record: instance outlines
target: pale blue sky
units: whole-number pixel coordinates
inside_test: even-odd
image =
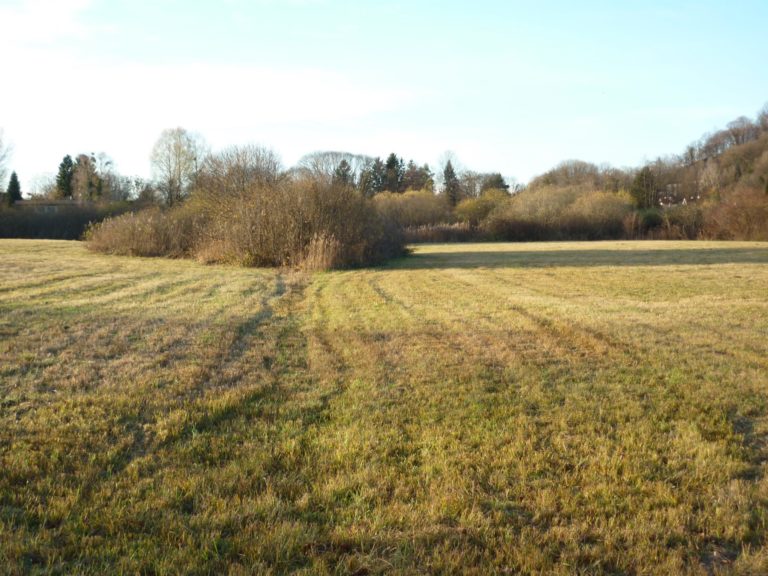
[[[150,147],[163,129],[179,125],[204,135],[213,148],[255,141],[275,148],[288,166],[308,151],[333,149],[383,156],[391,152],[435,166],[446,149],[454,152],[463,166],[480,171],[498,171],[523,181],[570,157],[622,166],[681,151],[689,142],[741,115],[752,117],[767,100],[768,1],[511,1],[219,0],[0,0],[0,68],[5,79],[0,95],[0,123],[15,149],[12,164],[29,190],[37,174],[54,172],[64,153],[106,152],[122,173],[148,176]]]

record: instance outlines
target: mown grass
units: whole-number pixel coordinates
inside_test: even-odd
[[[768,245],[755,243],[596,243],[430,246],[384,268],[308,275],[202,266],[189,262],[94,256],[75,243],[2,241],[0,245],[0,563],[8,573],[351,573],[758,574],[768,572]]]

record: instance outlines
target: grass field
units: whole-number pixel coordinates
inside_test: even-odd
[[[498,244],[418,247],[413,255],[382,268],[317,274],[202,266],[193,262],[99,256],[67,242],[0,241],[0,573],[246,574],[253,573],[360,574],[395,573],[606,574],[768,574],[768,243],[632,243]]]

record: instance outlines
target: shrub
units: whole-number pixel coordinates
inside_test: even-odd
[[[675,240],[682,240],[687,239],[691,240],[700,238],[704,234],[705,220],[704,211],[701,206],[695,205],[680,205],[667,208],[662,212],[663,222],[661,229],[661,234],[664,239]]]
[[[334,237],[326,234],[317,234],[310,239],[305,252],[301,264],[302,268],[309,271],[316,271],[333,269],[343,266],[342,247],[341,243]]]
[[[664,237],[664,231],[662,227],[665,221],[662,212],[656,208],[649,208],[644,210],[634,211],[630,213],[624,218],[623,223],[625,237],[633,239],[641,239],[645,238],[654,239],[659,239]]]
[[[316,268],[318,261],[333,262],[333,268],[363,265],[381,261],[394,255],[399,255],[402,249],[401,235],[375,212],[373,205],[354,189],[346,186],[305,178],[295,180],[286,180],[273,184],[257,183],[223,195],[219,189],[206,189],[198,191],[193,201],[210,222],[204,233],[204,244],[217,246],[218,257],[213,258],[210,250],[201,249],[209,259],[252,266],[303,266],[308,259],[313,260],[309,267]],[[321,247],[328,253],[321,259],[318,252]]]
[[[149,256],[195,257],[205,262],[231,263],[246,266],[292,266],[316,270],[367,265],[403,254],[403,238],[399,229],[375,210],[372,203],[354,189],[346,186],[307,178],[287,179],[269,179],[248,175],[238,166],[237,179],[225,169],[202,178],[200,186],[185,204],[166,211],[155,209],[106,221],[90,230],[88,238],[91,249],[109,253]]]
[[[456,223],[442,223],[419,226],[407,228],[404,232],[405,241],[409,243],[431,243],[464,242],[482,241],[490,239],[483,231],[473,227],[468,222],[460,222]]]
[[[743,187],[727,195],[720,203],[709,206],[704,215],[704,224],[705,234],[709,237],[717,239],[748,240],[764,241],[768,239],[768,193],[758,188]]]
[[[71,206],[63,205],[56,207],[56,212],[38,212],[34,210],[34,201],[18,202],[14,207],[0,209],[0,237],[7,238],[53,239],[64,240],[79,240],[91,224],[99,222],[105,219],[134,209],[134,207],[128,204],[88,205],[72,204]]]
[[[501,240],[519,241],[548,240],[560,239],[564,237],[563,231],[559,229],[559,219],[564,210],[575,201],[578,196],[584,192],[581,188],[575,187],[558,188],[549,186],[526,190],[515,195],[491,212],[482,227],[491,237]]]
[[[477,198],[468,198],[461,201],[455,208],[455,214],[458,220],[468,223],[473,226],[477,226],[481,222],[496,208],[510,198],[510,194],[503,190],[493,189],[489,189]]]
[[[88,246],[93,250],[111,254],[135,256],[163,256],[175,258],[191,256],[194,252],[204,225],[204,217],[183,206],[172,210],[163,210],[159,208],[150,208],[137,213],[130,213],[105,220],[90,227],[85,236]]]
[[[620,234],[621,218],[616,215],[629,209],[628,200],[623,196],[612,193],[595,192],[585,188],[573,186],[560,188],[548,186],[524,191],[497,205],[481,224],[482,230],[489,236],[497,240],[527,241],[563,240],[573,238],[605,237],[604,234]],[[594,218],[595,224],[591,223]]]
[[[580,196],[562,212],[560,228],[569,239],[593,240],[622,238],[624,230],[623,221],[627,214],[631,212],[633,208],[632,200],[628,195],[608,192],[594,191]]]
[[[641,211],[639,214],[640,218],[640,225],[642,230],[646,232],[650,231],[663,225],[664,221],[661,211],[655,208],[650,208]]]
[[[403,228],[420,227],[450,221],[450,215],[449,208],[443,197],[436,196],[432,191],[409,191],[401,194],[386,192],[378,194],[373,198],[377,211],[387,220],[393,222]]]

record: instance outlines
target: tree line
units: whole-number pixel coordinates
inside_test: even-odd
[[[394,152],[384,158],[337,151],[318,151],[303,156],[296,165],[286,171],[286,175],[309,177],[356,189],[363,197],[370,198],[383,193],[404,193],[408,191],[421,191],[438,192],[435,175],[428,164],[417,164],[413,159],[406,161]],[[175,128],[163,132],[154,147],[151,156],[152,170],[159,198],[170,207],[184,199],[194,187],[197,176],[203,168],[209,151],[201,136],[191,133],[182,128]],[[500,173],[483,174],[467,170],[457,174],[449,158],[441,172],[443,186],[450,204],[455,205],[461,197],[477,196],[487,189],[494,188],[509,189],[508,185]]]
[[[335,151],[318,151],[303,156],[294,167],[284,168],[276,152],[260,147],[237,147],[213,154],[202,136],[179,127],[162,131],[150,154],[151,180],[119,176],[107,154],[66,155],[59,165],[57,175],[42,191],[45,198],[71,201],[75,204],[125,203],[132,211],[151,204],[171,209],[185,204],[211,175],[226,169],[241,176],[230,178],[230,187],[249,182],[253,172],[271,175],[270,186],[285,182],[312,181],[333,189],[345,188],[372,202],[375,209],[393,221],[414,240],[465,239],[544,239],[640,237],[685,237],[762,238],[766,233],[768,186],[768,104],[752,119],[742,116],[687,146],[679,155],[660,157],[637,168],[619,168],[577,160],[567,160],[531,180],[525,187],[505,179],[499,172],[483,173],[458,167],[454,157],[448,156],[434,172],[429,165],[405,159],[394,152],[378,157]],[[6,203],[19,202],[21,192],[14,172],[5,195]],[[0,177],[5,177],[9,148],[0,134]],[[245,154],[250,160],[232,165],[236,155]]]
[[[163,131],[153,147],[150,157],[152,176],[150,180],[120,175],[115,171],[112,159],[104,153],[65,155],[59,165],[54,179],[45,183],[35,196],[53,200],[72,200],[80,202],[116,202],[134,200],[144,203],[160,203],[170,207],[184,201],[194,187],[196,180],[211,152],[204,138],[198,134],[178,127]],[[393,152],[384,158],[336,151],[318,151],[303,156],[294,167],[287,169],[287,174],[301,174],[323,179],[354,188],[367,198],[383,193],[403,193],[410,191],[446,192],[449,203],[453,206],[462,198],[478,196],[488,189],[508,190],[510,186],[500,173],[481,173],[469,170],[457,171],[451,159],[447,160],[437,176],[427,163],[417,164],[413,159],[407,160]]]

